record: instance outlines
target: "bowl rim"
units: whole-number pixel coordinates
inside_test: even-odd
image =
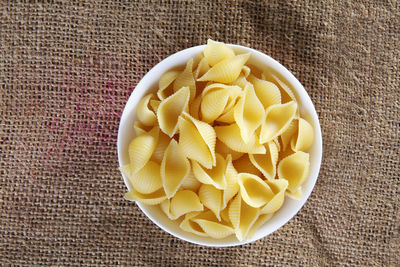
[[[251,56],[255,55],[256,57],[265,59],[268,63],[266,68],[270,68],[284,78],[295,91],[296,99],[298,103],[299,93],[305,105],[301,106],[307,106],[307,110],[313,121],[314,135],[314,142],[313,146],[316,146],[317,153],[312,156],[315,157],[313,168],[313,175],[311,175],[311,163],[309,176],[306,181],[309,185],[310,190],[304,193],[300,200],[295,200],[297,204],[296,208],[290,211],[290,215],[286,216],[284,220],[279,221],[279,223],[275,224],[263,234],[259,235],[255,238],[247,238],[242,241],[237,240],[237,242],[218,243],[215,239],[211,239],[216,243],[208,243],[205,241],[200,241],[191,239],[173,231],[162,224],[147,210],[148,206],[138,202],[136,203],[143,213],[154,223],[163,230],[177,238],[194,244],[212,247],[227,247],[243,245],[254,242],[269,235],[283,226],[297,214],[307,201],[314,188],[319,175],[322,159],[323,152],[322,147],[322,135],[318,115],[309,95],[303,86],[290,71],[276,60],[266,54],[252,48],[233,44],[226,44],[236,50],[251,52]],[[142,78],[131,93],[129,98],[124,108],[121,116],[118,130],[117,145],[119,166],[123,166],[122,159],[122,147],[121,149],[122,130],[129,112],[136,112],[136,105],[132,107],[132,103],[136,99],[138,103],[141,97],[136,97],[135,90],[147,85],[154,80],[153,76],[157,76],[157,71],[165,65],[170,63],[168,70],[183,64],[171,64],[175,59],[181,57],[186,58],[184,62],[193,57],[199,52],[203,50],[206,45],[202,45],[194,46],[177,52],[163,59],[147,72]],[[126,177],[122,174],[125,185],[129,191],[129,186]],[[140,91],[148,92],[152,88],[148,87]],[[187,55],[195,52],[194,56]],[[285,195],[285,202],[289,200]],[[131,109],[128,112],[128,106]]]

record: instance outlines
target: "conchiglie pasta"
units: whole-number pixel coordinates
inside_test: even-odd
[[[224,209],[227,207],[228,203],[236,194],[239,190],[238,178],[237,176],[238,174],[232,163],[232,159],[231,155],[228,155],[226,159],[226,165],[225,174],[226,184],[227,184],[225,189],[223,192],[222,205],[222,209]]]
[[[216,239],[220,239],[228,236],[234,233],[234,229],[231,227],[225,222],[220,220],[210,211],[206,211],[195,216],[190,219],[191,220],[195,223],[197,223],[200,227],[207,235]]]
[[[157,117],[160,128],[164,133],[171,137],[175,134],[178,128],[178,119],[181,114],[188,109],[189,97],[190,93],[188,87],[182,87],[182,88],[161,102],[157,112]]]
[[[291,140],[291,146],[292,150],[297,151],[306,151],[312,144],[314,136],[313,128],[310,123],[309,123],[305,120],[301,118],[298,121],[297,134]]]
[[[266,111],[266,115],[265,120],[261,127],[260,140],[261,143],[265,143],[273,139],[278,136],[287,129],[291,122],[294,118],[297,110],[297,106],[296,102],[292,101],[285,104],[279,104],[270,106]]]
[[[267,203],[274,197],[274,193],[268,184],[259,177],[258,176],[246,173],[238,173],[238,181],[240,188],[240,192],[243,200],[249,205],[255,208],[259,208]]]
[[[193,170],[191,170],[187,176],[184,179],[181,185],[182,190],[183,189],[188,189],[197,192],[197,191],[202,184],[195,176],[193,172]]]
[[[256,135],[251,136],[247,143],[244,142],[241,135],[240,130],[237,124],[233,124],[226,126],[217,126],[214,128],[218,139],[228,147],[236,151],[244,153],[261,154],[265,153],[266,151],[264,146],[260,144],[258,139]]]
[[[144,194],[153,193],[163,187],[160,174],[160,165],[157,163],[152,161],[148,161],[146,165],[136,173],[132,173],[128,178],[129,183],[134,189],[140,193]]]
[[[278,159],[278,150],[276,144],[272,141],[269,142],[265,144],[266,150],[266,154],[250,154],[249,156],[250,160],[255,167],[260,171],[261,171],[264,176],[270,180],[275,178],[276,172],[276,166]]]
[[[243,156],[238,159],[234,161],[233,160],[233,165],[235,169],[236,169],[238,173],[248,173],[253,174],[257,176],[261,176],[263,174],[262,173],[253,163],[250,159],[250,156],[253,154],[244,154]],[[260,156],[264,156],[264,154],[259,154]]]
[[[216,141],[215,151],[220,154],[226,157],[227,155],[231,155],[232,160],[235,160],[241,157],[244,153],[236,151],[232,149],[227,146],[222,142],[218,139]]]
[[[163,159],[161,163],[161,177],[164,189],[166,194],[168,198],[172,197],[181,185],[183,181],[188,175],[190,171],[190,164],[177,142],[173,139],[172,139],[164,154]]]
[[[304,152],[299,151],[288,156],[280,161],[278,168],[278,177],[285,179],[289,182],[288,189],[293,193],[303,184],[308,175],[310,162],[309,161],[309,154]]]
[[[135,136],[128,147],[129,162],[119,168],[126,181],[130,191],[125,194],[125,199],[147,205],[157,205],[166,219],[175,221],[183,231],[205,238],[221,239],[234,235],[240,242],[250,237],[278,213],[288,197],[298,200],[303,198],[302,187],[309,174],[310,164],[309,154],[305,152],[313,145],[314,127],[301,116],[295,96],[283,77],[248,63],[251,54],[235,54],[235,48],[220,42],[209,40],[204,50],[183,66],[169,70],[160,76],[157,93],[149,93],[140,100],[136,108],[137,120],[131,123]]]
[[[167,197],[163,189],[160,189],[153,193],[147,194],[143,194],[138,192],[134,189],[132,189],[124,195],[125,199],[132,201],[137,201],[143,204],[150,205],[155,205],[159,204],[164,201]]]
[[[180,71],[176,70],[171,70],[162,75],[159,81],[159,90],[157,91],[157,95],[160,100],[163,100],[171,95],[173,92],[172,86],[170,87],[180,73]]]
[[[225,59],[219,62],[215,65],[201,77],[197,81],[211,81],[225,83],[230,83],[234,81],[239,75],[244,65],[250,57],[250,54],[240,54],[242,55],[237,55],[231,58]]]
[[[247,236],[250,230],[254,224],[257,220],[260,214],[260,210],[249,205],[244,201],[243,201],[240,193],[238,193],[231,203],[229,207],[229,217],[233,226],[236,236],[239,241],[243,241]]]
[[[258,98],[264,107],[264,109],[266,109],[270,106],[277,104],[281,104],[281,94],[279,89],[274,83],[259,79],[252,75],[250,75],[248,79],[253,84],[254,88],[254,90]]]
[[[150,107],[149,101],[156,97],[155,96],[154,94],[148,94],[139,101],[137,108],[137,115],[139,119],[139,121],[143,123],[143,125],[148,126],[153,126],[156,122],[157,121],[156,116],[153,110],[150,109],[149,105]]]
[[[146,133],[134,138],[129,145],[128,150],[131,167],[131,173],[135,173],[145,166],[145,165],[150,159],[156,147],[157,141],[154,137]]]
[[[160,206],[163,211],[170,219],[174,220],[189,212],[202,211],[204,208],[200,201],[198,195],[194,192],[190,190],[183,190],[176,193],[173,198],[164,200],[160,205]]]
[[[249,82],[245,87],[241,98],[235,107],[234,112],[234,117],[236,122],[239,127],[242,139],[246,143],[250,142],[250,140],[254,134],[255,130],[260,126],[264,119],[265,114],[263,106],[257,97],[253,87]]]
[[[189,87],[190,93],[190,98],[189,103],[193,100],[196,95],[196,85],[194,77],[192,71],[193,64],[193,60],[189,60],[184,70],[177,77],[174,82],[173,87],[174,92],[178,91],[179,90],[183,87]]]
[[[220,154],[216,154],[216,164],[213,168],[209,169],[207,169],[201,166],[197,161],[193,160],[192,163],[194,176],[202,183],[205,184],[213,185],[215,187],[219,189],[225,189],[227,185],[224,173],[225,172],[226,164],[225,160]]]
[[[204,56],[210,66],[213,66],[225,59],[233,58],[235,55],[234,51],[229,47],[225,44],[221,42],[216,42],[210,39],[207,41],[207,45],[204,50]]]
[[[199,198],[202,204],[213,212],[220,222],[221,219],[220,214],[220,213],[222,206],[222,191],[209,184],[203,184],[199,189]]]
[[[204,122],[195,119],[188,114],[184,114],[184,116],[180,116],[179,121],[179,144],[187,158],[197,161],[205,167],[209,169],[216,165],[215,151],[216,135],[215,131],[212,126]]]

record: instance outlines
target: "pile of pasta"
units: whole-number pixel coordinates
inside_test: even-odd
[[[246,64],[251,54],[237,54],[228,46],[222,43],[209,40],[204,50],[195,58],[189,60],[183,69],[173,69],[163,74],[159,81],[159,88],[157,92],[148,94],[142,98],[137,107],[137,120],[133,126],[136,136],[129,145],[129,164],[121,167],[121,171],[127,178],[131,190],[125,195],[126,199],[149,205],[158,205],[170,220],[176,220],[181,229],[196,235],[221,239],[233,234],[241,241],[249,237],[275,213],[283,204],[286,195],[297,199],[301,198],[302,192],[301,187],[309,173],[309,153],[306,152],[313,142],[313,127],[307,121],[300,117],[296,98],[288,86],[272,73],[264,72],[254,66]]]

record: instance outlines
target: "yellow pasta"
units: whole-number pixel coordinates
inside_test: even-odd
[[[238,193],[231,203],[229,207],[229,217],[234,229],[236,236],[239,241],[243,241],[258,218],[260,214],[260,210],[249,205],[244,201],[242,201],[241,193]]]
[[[155,97],[155,95],[153,94],[148,94],[139,101],[137,108],[137,114],[139,121],[143,123],[143,125],[148,126],[153,126],[156,122],[157,120],[154,111],[149,108],[149,103],[151,99]]]
[[[233,108],[236,98],[241,94],[241,88],[237,86],[230,86],[222,84],[213,84],[206,87],[202,94],[201,109],[201,117],[202,121],[209,123],[213,122],[216,119],[223,114],[228,110]]]
[[[196,71],[194,75],[195,80],[196,79],[205,74],[210,68],[210,67],[208,63],[206,58],[204,56],[199,63],[196,69]]]
[[[228,236],[234,233],[234,229],[231,227],[225,222],[218,219],[213,212],[209,211],[206,211],[195,216],[190,219],[191,220],[195,223],[199,225],[202,230],[205,233],[209,236],[216,239],[220,239]]]
[[[250,54],[240,54],[242,55],[237,55],[231,58],[225,59],[219,62],[215,65],[201,77],[196,80],[201,81],[211,81],[225,83],[230,83],[234,81],[239,75],[244,65],[250,57]]]
[[[273,139],[278,136],[288,128],[291,122],[294,118],[296,113],[297,107],[296,102],[292,101],[285,104],[279,104],[270,106],[266,111],[266,117],[264,122],[261,127],[260,140],[261,143],[265,143]]]
[[[289,87],[288,85],[287,85],[280,79],[275,75],[272,73],[268,72],[264,72],[264,74],[267,78],[270,81],[276,84],[281,90],[281,101],[282,103],[286,103],[291,101],[295,101],[296,103],[296,99],[293,92],[292,91]]]
[[[162,182],[163,184],[164,190],[168,198],[171,198],[176,192],[182,183],[185,177],[189,175],[190,169],[190,164],[177,142],[173,139],[172,139],[164,154],[163,159],[161,163],[161,170],[160,168]]]
[[[268,184],[259,177],[255,175],[246,173],[238,173],[238,181],[240,188],[240,192],[243,200],[249,205],[253,207],[258,208],[266,204],[274,197],[274,193]]]
[[[245,143],[241,136],[240,129],[236,123],[226,126],[217,126],[214,128],[218,139],[228,147],[236,151],[246,153],[258,154],[262,154],[266,152],[265,147],[259,143],[258,137],[254,135],[250,137],[249,142]]]
[[[175,70],[171,70],[162,75],[159,81],[159,90],[157,91],[157,95],[160,100],[163,100],[168,97],[173,93],[173,89],[169,86],[173,83],[180,73],[180,71]]]
[[[212,126],[204,122],[195,119],[190,115],[186,113],[179,117],[179,129],[180,133],[179,138],[179,144],[187,158],[197,161],[205,167],[210,169],[216,164],[215,149],[216,138],[216,134]]]
[[[291,146],[292,150],[297,151],[306,151],[312,144],[314,136],[313,128],[310,123],[309,123],[305,120],[301,118],[300,117],[298,121],[297,134],[291,140]]]
[[[195,176],[193,172],[193,170],[190,170],[189,174],[185,177],[181,185],[182,190],[183,189],[188,189],[197,192],[197,191],[202,184]]]
[[[133,129],[134,127],[135,136],[138,136],[148,132],[151,128],[147,126],[143,125],[144,124],[139,121],[136,121],[134,124]]]
[[[183,87],[172,95],[165,99],[161,102],[157,112],[157,117],[160,128],[164,133],[171,137],[175,134],[178,128],[178,119],[181,114],[188,109],[189,97],[190,93],[189,91],[189,87]]]
[[[157,141],[154,137],[146,133],[144,133],[131,141],[128,150],[131,167],[131,172],[134,173],[138,172],[142,168],[143,168],[150,159],[156,147]]]
[[[183,87],[189,87],[190,93],[190,102],[193,100],[196,95],[196,83],[193,74],[192,70],[193,64],[193,59],[189,60],[183,72],[180,73],[177,77],[174,82],[173,87],[174,92],[178,91],[179,90]]]
[[[226,164],[225,160],[221,155],[217,153],[216,156],[216,166],[210,169],[207,169],[201,166],[197,161],[193,160],[192,163],[194,176],[202,183],[205,184],[209,184],[219,189],[225,189],[227,185],[224,173],[225,172]]]
[[[253,174],[257,176],[261,176],[263,174],[262,173],[253,163],[250,158],[250,156],[253,154],[244,154],[243,156],[238,159],[234,161],[233,160],[233,165],[235,169],[236,169],[238,173],[248,173]],[[258,154],[258,155],[262,156],[266,156],[263,154]]]
[[[266,109],[270,106],[277,104],[281,104],[281,94],[279,89],[274,83],[259,79],[252,75],[251,74],[248,78],[251,83],[253,84],[254,88],[254,90],[258,98],[264,107],[264,109]]]
[[[216,42],[210,39],[207,41],[207,45],[204,50],[204,56],[210,66],[213,66],[225,59],[233,58],[235,55],[234,51],[229,47],[225,44],[221,42]]]
[[[244,143],[248,143],[254,134],[255,130],[260,126],[264,119],[265,114],[263,106],[257,97],[253,87],[249,82],[245,87],[241,98],[235,107],[234,112],[234,117],[236,122],[240,129],[241,136],[244,142]]]
[[[221,220],[220,213],[222,206],[222,191],[209,184],[205,184],[201,185],[198,192],[201,203],[212,211],[218,219],[219,221]]]
[[[268,214],[276,212],[283,204],[285,195],[285,192],[288,186],[288,181],[284,179],[275,179],[273,180],[267,180],[266,182],[272,191],[274,195],[261,209],[261,214]]]
[[[132,189],[124,195],[125,199],[132,201],[138,201],[144,204],[151,205],[155,205],[159,204],[164,201],[167,197],[163,189],[160,189],[153,193],[147,194],[143,194],[138,192],[134,189]]]
[[[288,156],[281,160],[278,166],[278,177],[285,179],[289,182],[288,189],[291,193],[295,193],[298,188],[303,184],[308,175],[310,162],[309,161],[309,154],[304,152],[299,151]]]
[[[244,153],[233,150],[227,146],[222,142],[218,139],[216,141],[215,151],[225,157],[231,154],[232,160],[235,160],[241,157]]]
[[[250,160],[255,167],[267,178],[271,180],[275,178],[276,172],[276,166],[278,159],[278,150],[276,145],[275,142],[271,141],[265,144],[266,150],[266,154],[250,154],[249,156]]]
[[[312,146],[314,135],[313,126],[300,116],[299,108],[294,94],[283,78],[275,74],[247,63],[251,54],[236,54],[232,48],[224,43],[208,40],[204,50],[194,58],[186,62],[185,66],[167,71],[160,77],[157,93],[149,93],[139,101],[136,111],[138,120],[133,123],[134,138],[128,145],[129,163],[121,166],[120,170],[126,179],[130,191],[123,196],[128,200],[139,202],[146,205],[158,205],[167,218],[177,222],[182,230],[203,237],[219,239],[234,235],[240,242],[250,237],[282,208],[286,196],[297,200],[302,198],[302,187],[309,174],[310,163],[309,154],[305,152]]]
[[[202,211],[204,209],[202,204],[197,194],[190,190],[183,190],[177,192],[171,199],[167,199],[162,202],[160,206],[163,211],[170,219],[174,220],[190,212]]]
[[[160,174],[160,165],[157,163],[152,161],[148,161],[146,165],[136,173],[132,173],[128,178],[129,183],[137,192],[145,194],[152,193],[158,190],[163,187]]]
[[[226,165],[225,174],[226,184],[227,184],[225,189],[223,192],[222,202],[222,206],[221,209],[225,209],[227,207],[228,203],[236,194],[239,190],[238,178],[237,176],[238,174],[232,163],[232,159],[231,155],[228,155],[226,159]]]
[[[297,131],[298,125],[298,123],[296,119],[293,119],[286,129],[280,136],[280,138],[282,142],[282,150],[286,150],[289,145],[290,147],[291,140]]]

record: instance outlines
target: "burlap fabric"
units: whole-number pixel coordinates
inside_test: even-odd
[[[2,2],[0,11],[1,25],[0,163],[1,168],[0,189],[0,262],[5,265],[143,265],[158,266],[263,265],[324,266],[328,265],[375,266],[399,266],[399,196],[400,168],[399,164],[400,98],[399,66],[400,52],[400,5],[395,1],[350,2],[346,1],[269,1],[265,2],[141,1],[130,3],[123,1],[52,1],[48,3],[29,1]],[[126,189],[118,170],[116,141],[119,119],[127,99],[143,75],[158,62],[176,51],[206,42],[207,38],[253,47],[272,56],[294,73],[309,93],[317,109],[323,132],[324,150],[323,163],[316,187],[303,209],[286,225],[266,238],[244,246],[220,249],[197,246],[177,239],[161,230],[145,217],[135,204],[122,199]]]

